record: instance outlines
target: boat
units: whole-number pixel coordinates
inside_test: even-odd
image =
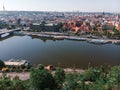
[[[54,39],[61,40],[63,40],[67,37],[65,36],[53,36]]]
[[[87,42],[95,44],[107,44],[111,42],[106,40],[100,39],[88,39]]]
[[[70,37],[72,36],[65,38],[68,40],[73,40],[82,41],[86,41],[86,38],[76,37]]]
[[[118,45],[120,45],[120,41],[114,41],[113,44]]]
[[[53,38],[53,35],[41,34],[37,35],[40,37],[50,38]]]
[[[3,38],[9,35],[9,33],[6,33],[0,36]]]
[[[6,61],[4,61],[6,67],[7,66],[21,66],[21,67],[25,66],[26,67],[30,65],[30,64],[27,60],[19,59],[10,59]]]

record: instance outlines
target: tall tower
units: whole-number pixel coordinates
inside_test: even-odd
[[[3,3],[3,11],[5,11],[5,7]]]

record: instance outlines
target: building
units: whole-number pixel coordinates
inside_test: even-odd
[[[42,24],[38,23],[32,23],[30,27],[31,30],[33,31],[37,31],[50,32],[59,32],[59,29],[58,24],[46,23]]]

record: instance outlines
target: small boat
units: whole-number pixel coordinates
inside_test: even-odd
[[[70,40],[74,40],[81,41],[85,41],[86,39],[86,38],[74,37],[68,37],[65,39]]]
[[[37,36],[49,38],[53,38],[53,35],[41,34],[40,34]]]
[[[30,64],[27,60],[19,59],[11,59],[3,62],[6,64],[4,65],[9,66],[29,66]]]
[[[3,38],[9,35],[9,33],[6,33],[0,36]]]
[[[113,44],[120,45],[120,41],[114,41]]]
[[[63,40],[67,37],[65,36],[53,36],[54,39],[61,40]]]
[[[87,42],[95,44],[107,44],[111,42],[109,41],[108,41],[101,39],[88,39]]]

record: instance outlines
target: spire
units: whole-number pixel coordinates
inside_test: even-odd
[[[5,7],[3,3],[3,11],[5,11]]]

